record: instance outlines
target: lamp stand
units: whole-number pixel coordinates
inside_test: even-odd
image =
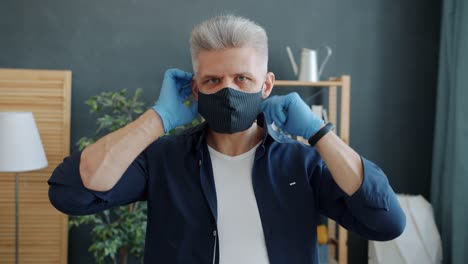
[[[15,263],[18,264],[19,262],[19,193],[19,173],[16,173],[15,178]]]

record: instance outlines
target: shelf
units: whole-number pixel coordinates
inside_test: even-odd
[[[343,75],[339,77],[332,77],[325,81],[313,82],[306,82],[295,80],[276,80],[273,86],[288,86],[292,87],[296,86],[309,87],[319,87],[328,88],[328,113],[329,121],[335,124],[339,124],[339,137],[347,144],[349,144],[350,107],[350,98],[351,80],[349,75]],[[328,219],[328,235],[334,243],[329,243],[329,263],[348,264],[348,250],[347,246],[348,238],[348,231],[331,219]],[[297,139],[307,144],[308,144],[307,140],[301,138]]]
[[[294,80],[276,80],[274,84],[274,86],[316,86],[318,87],[322,86],[326,87],[341,86],[343,82],[339,81],[328,81],[310,82],[306,82]]]

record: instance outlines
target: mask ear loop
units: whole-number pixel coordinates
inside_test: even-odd
[[[265,76],[264,82],[262,84],[262,89],[261,87],[262,95],[262,99],[264,100],[267,98],[263,99],[263,88],[265,84],[266,80],[267,82],[268,73],[266,73]]]
[[[264,90],[263,89],[265,84],[266,78],[265,80],[262,84],[261,91],[262,95],[262,99],[265,100],[263,97],[263,94]]]
[[[261,89],[260,93],[261,92],[262,101],[266,99],[263,98],[263,88],[265,83],[263,82]],[[255,122],[258,126],[259,122],[257,121],[259,121],[256,117]]]

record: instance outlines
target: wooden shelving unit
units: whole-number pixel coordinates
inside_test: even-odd
[[[288,87],[318,87],[329,90],[328,97],[328,109],[327,107],[329,121],[335,124],[338,124],[338,129],[337,133],[343,141],[349,144],[350,105],[350,75],[343,75],[339,77],[333,77],[326,81],[312,82],[305,82],[290,80],[275,80],[275,87],[287,86]],[[335,221],[328,219],[329,252],[329,253],[330,263],[347,264],[348,256],[347,242],[348,238],[348,231],[339,225],[338,226]],[[338,120],[338,111],[340,111],[339,122]],[[338,96],[338,92],[340,92],[340,96]],[[296,92],[301,92],[301,89]]]

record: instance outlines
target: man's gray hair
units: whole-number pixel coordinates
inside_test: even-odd
[[[262,60],[263,59],[265,71],[267,70],[268,56],[268,40],[267,35],[263,27],[252,21],[243,17],[232,15],[223,15],[221,16],[217,16],[205,21],[198,25],[191,31],[190,44],[192,63],[195,72],[197,72],[197,56],[200,51],[205,51],[220,50],[230,48],[234,48],[249,47],[254,49]]]

